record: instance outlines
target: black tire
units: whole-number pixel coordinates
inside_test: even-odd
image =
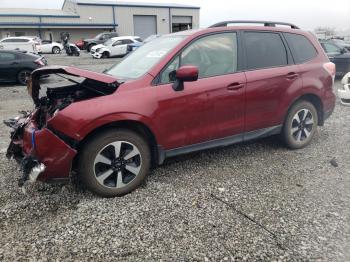
[[[20,70],[17,74],[17,82],[22,85],[26,85],[27,83],[27,77],[29,77],[29,75],[30,75],[32,71],[28,69],[24,69]]]
[[[293,105],[288,112],[283,128],[282,133],[282,137],[285,143],[289,148],[294,149],[298,149],[306,147],[311,141],[317,129],[318,123],[318,116],[317,111],[314,105],[307,101],[301,100]]]
[[[109,52],[105,51],[104,53],[103,51],[102,58],[109,58],[110,54],[109,56]]]
[[[52,53],[55,54],[60,54],[61,53],[61,49],[59,47],[55,46],[52,48]]]
[[[80,56],[80,52],[76,51],[74,53],[75,56]]]
[[[87,47],[87,52],[90,52],[92,47],[96,45],[94,44],[89,44]]]
[[[145,179],[148,174],[150,168],[151,158],[150,150],[147,142],[143,137],[132,131],[124,129],[109,129],[92,137],[84,146],[80,153],[78,161],[78,173],[79,179],[89,190],[98,195],[104,197],[109,197],[122,196],[138,188]],[[139,154],[127,159],[134,151]],[[107,160],[108,163],[99,161],[99,159]],[[118,159],[115,152],[120,152]],[[121,145],[117,151],[118,146],[120,142]],[[139,172],[135,175],[135,170]],[[130,167],[133,172],[130,172]],[[119,173],[121,178],[119,179]]]

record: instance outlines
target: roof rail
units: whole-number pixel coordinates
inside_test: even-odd
[[[264,21],[260,21],[242,20],[233,20],[231,21],[226,21],[220,22],[210,26],[209,28],[220,27],[228,26],[228,24],[262,24],[265,26],[274,27],[277,25],[282,25],[289,26],[293,29],[300,29],[299,27],[293,24],[284,22],[280,22]]]

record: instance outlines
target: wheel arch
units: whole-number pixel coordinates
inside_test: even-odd
[[[307,101],[314,105],[317,111],[318,119],[318,124],[319,126],[323,126],[324,124],[324,113],[323,104],[321,98],[317,95],[313,93],[308,93],[304,94],[295,99],[289,106],[286,114],[285,115],[283,124],[285,121],[291,108],[297,103],[300,101]]]
[[[53,52],[55,48],[58,48],[60,51],[61,53],[62,48],[61,50],[60,46],[56,45],[53,45],[51,49],[52,54],[53,53],[55,52]]]
[[[77,147],[78,155],[80,151],[84,146],[86,142],[93,138],[97,134],[106,130],[114,128],[121,128],[130,130],[142,136],[150,146],[151,154],[151,166],[154,167],[158,165],[159,161],[158,146],[155,134],[147,125],[139,121],[133,120],[120,120],[112,122],[100,126],[92,130],[78,143]],[[76,159],[73,165],[76,166]]]
[[[107,53],[108,56],[112,55],[111,54],[110,50],[105,48],[102,50],[102,55],[106,53]]]

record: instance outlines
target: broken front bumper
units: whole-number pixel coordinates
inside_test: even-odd
[[[20,163],[23,173],[22,177],[19,181],[20,186],[24,184],[28,180],[32,182],[37,180],[45,182],[68,180],[70,174],[72,163],[77,151],[47,128],[38,129],[34,120],[35,112],[25,117],[4,122],[14,130],[11,133],[11,141],[7,151],[7,158],[14,158]]]
[[[102,53],[98,52],[91,52],[92,57],[95,58],[100,59],[102,57]]]

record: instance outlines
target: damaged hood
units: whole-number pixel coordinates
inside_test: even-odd
[[[90,49],[94,51],[98,49],[99,48],[105,48],[107,47],[103,44],[98,44],[94,46]]]
[[[31,96],[35,104],[37,105],[39,98],[40,85],[39,83],[40,77],[44,75],[55,74],[62,74],[74,76],[89,79],[106,84],[112,87],[110,88],[115,88],[115,86],[120,84],[117,78],[113,76],[101,73],[91,71],[78,68],[69,66],[47,66],[35,70],[32,72],[31,77],[28,82],[27,87],[29,95]]]

